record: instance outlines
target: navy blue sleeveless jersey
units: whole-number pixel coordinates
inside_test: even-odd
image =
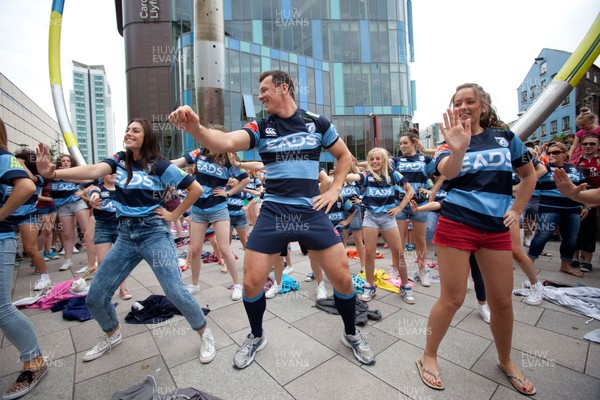
[[[402,187],[408,182],[404,176],[397,171],[391,171],[392,173],[387,181],[381,176],[381,181],[377,182],[374,177],[370,172],[364,172],[360,173],[360,181],[356,183],[364,189],[364,193],[362,203],[369,211],[376,213],[384,213],[398,205],[398,197],[396,193],[399,186]]]
[[[166,190],[170,187],[185,189],[193,183],[194,178],[163,158],[158,158],[150,165],[143,166],[134,161],[132,165],[132,171],[133,177],[127,185],[127,173],[125,161],[125,152],[119,152],[102,161],[110,165],[113,173],[116,173],[115,185],[116,189],[115,204],[117,218],[126,217],[145,217],[152,214],[154,210],[162,205]]]
[[[204,192],[192,207],[192,212],[199,213],[209,213],[227,208],[227,202],[225,197],[212,195],[213,190],[217,188],[224,189],[230,177],[242,180],[248,177],[247,173],[240,169],[232,166],[228,160],[226,165],[215,163],[212,157],[203,155],[200,149],[197,149],[184,156],[187,162],[196,165],[197,171],[195,177],[197,181],[202,187]]]
[[[392,164],[396,170],[400,172],[407,180],[411,185],[415,193],[413,199],[417,204],[421,205],[427,201],[427,195],[419,192],[419,188],[431,189],[432,183],[429,176],[435,172],[435,162],[431,157],[421,154],[416,154],[412,156],[401,156],[392,158]],[[402,197],[405,193],[404,188],[399,188]]]
[[[98,221],[109,222],[116,222],[116,208],[115,204],[116,194],[116,189],[112,190],[105,187],[105,186],[101,184],[96,186],[97,189],[92,189],[89,194],[90,196],[94,193],[98,193],[102,202],[99,209],[93,209],[94,216]]]
[[[447,218],[487,232],[504,232],[509,230],[503,223],[503,216],[508,210],[512,201],[512,169],[524,166],[531,161],[531,156],[519,138],[512,132],[506,129],[496,128],[487,128],[480,134],[471,137],[471,141],[464,158],[461,171],[458,176],[448,181],[446,186],[447,194],[441,215]],[[446,143],[442,143],[437,149],[435,158],[436,168],[440,161],[452,153]]]
[[[566,172],[570,179],[575,185],[579,185],[585,181],[585,177],[577,167],[570,164],[564,164],[563,168],[548,165],[544,165],[548,172],[537,180],[536,189],[541,197],[540,198],[538,213],[580,213],[582,206],[581,204],[562,195],[557,188],[553,176],[554,171],[558,168],[562,169]]]
[[[339,137],[334,125],[323,117],[298,108],[290,118],[282,118],[271,115],[266,119],[251,122],[245,125],[243,129],[247,131],[250,137],[250,150],[257,147],[266,171],[266,193],[263,200],[292,205],[301,205],[312,207],[312,198],[319,195],[318,182],[319,162],[321,147],[329,148],[335,144]]]
[[[20,163],[13,155],[0,147],[0,191],[2,191],[2,196],[0,196],[0,207],[4,206],[5,202],[8,197],[5,195],[7,188],[13,186],[12,179],[21,178],[25,178],[29,179],[29,176]],[[6,220],[0,221],[0,239],[14,238],[16,237],[14,232],[13,225],[5,219]]]

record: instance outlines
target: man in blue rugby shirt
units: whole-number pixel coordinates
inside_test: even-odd
[[[324,117],[299,109],[294,100],[294,84],[290,76],[282,71],[269,71],[261,74],[258,99],[262,102],[268,117],[259,121],[250,122],[242,129],[225,134],[202,126],[197,115],[187,106],[180,107],[169,116],[170,121],[190,134],[204,146],[216,152],[234,152],[257,148],[265,165],[267,190],[258,220],[247,244],[244,262],[244,287],[243,300],[252,330],[234,356],[233,368],[242,369],[251,364],[257,351],[265,347],[267,342],[262,327],[263,314],[266,308],[263,285],[276,258],[289,242],[298,241],[311,251],[333,284],[335,304],[343,320],[345,332],[342,336],[342,342],[353,350],[355,357],[362,363],[369,365],[375,364],[374,353],[362,333],[355,328],[354,319],[356,297],[352,283],[345,251],[339,235],[322,210],[328,211],[337,200],[342,186],[351,164],[351,155],[344,142],[340,140],[335,127]],[[329,190],[320,196],[318,186],[319,157],[321,147],[326,148],[337,160],[335,175]]]

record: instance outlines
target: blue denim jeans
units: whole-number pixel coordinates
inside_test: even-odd
[[[30,320],[13,306],[11,301],[12,283],[12,279],[16,249],[16,239],[12,238],[0,239],[0,327],[6,337],[16,348],[20,354],[20,361],[24,363],[32,360],[42,354],[35,330]]]
[[[119,324],[114,306],[111,303],[112,296],[121,283],[143,259],[148,263],[158,280],[167,298],[178,308],[194,330],[202,329],[206,324],[203,312],[196,300],[187,290],[181,276],[176,248],[168,224],[155,216],[137,218],[124,218],[119,221],[119,230],[117,240],[110,250],[100,266],[91,285],[86,301],[89,310],[105,333],[115,329]]]
[[[539,213],[538,220],[534,237],[529,248],[528,256],[532,259],[537,259],[542,252],[546,243],[549,241],[556,227],[559,226],[562,239],[560,247],[560,252],[561,260],[566,261],[571,261],[576,247],[577,234],[579,230],[580,222],[580,215],[575,213],[568,214],[566,213]]]
[[[429,211],[431,212],[427,212],[426,231],[426,241],[430,243],[433,241],[434,234],[435,230],[439,217],[441,213],[433,211]]]

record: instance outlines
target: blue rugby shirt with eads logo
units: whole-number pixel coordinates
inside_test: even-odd
[[[240,216],[245,214],[242,209],[244,205],[244,199],[252,199],[254,196],[241,190],[233,194],[226,198],[227,205],[230,217]],[[229,186],[225,189],[229,190]]]
[[[325,214],[335,227],[335,225],[344,220],[358,208],[358,206],[352,203],[347,199],[338,199],[332,206],[329,212]]]
[[[7,197],[4,196],[6,188],[9,186],[13,186],[12,179],[25,178],[29,179],[29,176],[20,163],[13,155],[0,147],[0,189],[2,192],[0,198],[0,207],[4,206]],[[0,223],[0,240],[16,237],[12,224],[9,221],[3,220]]]
[[[132,180],[126,185],[127,173],[125,161],[125,152],[119,152],[102,161],[110,165],[113,173],[116,173],[115,185],[116,189],[115,204],[117,218],[128,217],[145,217],[151,215],[155,209],[161,206],[167,189],[171,187],[182,189],[188,188],[194,182],[194,178],[163,158],[156,158],[153,163],[145,166],[136,161],[132,162]]]
[[[509,208],[512,200],[512,169],[521,167],[530,162],[531,158],[530,154],[519,138],[512,132],[506,129],[496,128],[487,128],[480,134],[471,137],[470,144],[464,157],[461,171],[458,176],[448,181],[446,186],[447,196],[443,205],[441,215],[447,218],[487,232],[503,232],[509,229],[503,225],[503,216]],[[445,141],[437,148],[435,157],[436,169],[440,161],[452,153]]]
[[[41,193],[44,183],[44,179],[40,176],[36,174],[37,181],[35,182],[36,190],[34,194],[22,205],[10,215],[11,222],[16,222],[24,219],[18,217],[25,217],[37,213],[37,206],[38,197]],[[12,192],[13,187],[9,185],[3,185],[4,198],[4,202],[6,201]]]
[[[319,161],[321,147],[329,148],[335,144],[339,137],[334,125],[323,117],[298,108],[290,118],[282,118],[271,115],[266,119],[251,122],[245,125],[243,129],[247,131],[250,136],[250,149],[257,147],[266,171],[266,193],[263,200],[292,205],[299,205],[312,207],[312,198],[319,194],[318,183]]]
[[[392,162],[395,169],[403,175],[411,185],[414,191],[413,199],[419,206],[427,201],[427,195],[419,192],[419,188],[431,189],[433,185],[429,177],[429,176],[435,172],[435,163],[432,158],[422,154],[417,154],[410,156],[401,156],[392,158]],[[401,196],[405,195],[405,192],[403,188],[399,188]]]
[[[76,197],[75,194],[79,189],[79,184],[77,183],[59,180],[55,180],[51,182],[50,188],[51,192],[51,196],[53,199],[56,207],[60,207],[60,206],[78,201],[80,197]]]
[[[357,184],[364,188],[364,193],[362,203],[368,210],[374,213],[386,213],[389,209],[397,206],[399,198],[396,194],[398,187],[403,187],[408,181],[402,174],[397,171],[390,171],[391,173],[388,180],[381,176],[379,183],[369,171],[359,173],[360,179]]]
[[[574,213],[579,214],[583,205],[562,195],[557,188],[553,175],[556,169],[563,169],[567,174],[570,180],[577,186],[585,182],[585,177],[577,166],[569,164],[565,164],[561,167],[545,165],[544,166],[548,172],[537,180],[536,189],[540,195],[540,199],[538,213],[562,213],[569,214]]]
[[[192,207],[192,212],[197,213],[209,213],[221,210],[227,208],[227,201],[225,197],[213,195],[213,190],[219,188],[224,190],[230,177],[233,177],[240,181],[248,177],[247,173],[240,169],[232,166],[227,160],[226,165],[215,163],[212,157],[203,155],[200,149],[197,149],[184,156],[187,162],[191,164],[196,164],[197,172],[195,176],[197,181],[202,187],[204,192]]]

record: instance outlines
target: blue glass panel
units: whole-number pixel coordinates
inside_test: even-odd
[[[276,49],[271,49],[271,58],[276,59],[280,59],[280,51]]]
[[[253,37],[252,41],[255,43],[259,44],[263,44],[263,40],[262,21],[260,20],[253,20],[252,23],[252,33]],[[254,53],[257,54],[259,53]]]
[[[298,64],[298,56],[296,54],[292,53],[290,53],[289,56],[289,62],[291,63]]]
[[[281,14],[282,14],[281,18],[284,20],[288,20],[292,17],[292,13],[291,0],[281,0]]]
[[[223,2],[224,20],[231,20],[232,18],[232,9],[231,0],[224,0]]]
[[[253,96],[249,94],[243,94],[244,115],[245,119],[254,118],[256,118],[256,115],[253,100]]]
[[[408,63],[407,55],[405,32],[405,26],[404,22],[398,21],[398,35],[399,57],[399,62],[404,64]]]
[[[262,47],[262,56],[266,57],[270,57],[271,56],[270,49],[267,47]]]
[[[322,71],[316,68],[315,72],[316,102],[319,105],[323,105],[323,90],[324,90],[323,86]]]
[[[309,110],[308,102],[306,101],[300,101],[300,108],[304,109],[305,110]]]
[[[381,106],[375,106],[374,108],[373,106],[373,111],[371,111],[375,114],[379,115],[383,114],[383,107]]]
[[[298,56],[298,64],[301,65],[306,65],[306,58],[303,56]]]
[[[267,57],[262,57],[262,71],[267,71],[271,70],[271,59]]]
[[[307,56],[306,60],[307,62],[307,66],[309,67],[314,68],[314,60],[312,58],[308,58]]]
[[[236,39],[230,38],[229,39],[229,48],[235,50],[240,50],[240,41]]]
[[[365,63],[369,63],[371,58],[370,51],[370,42],[369,25],[369,21],[365,20],[360,20],[359,23],[360,34],[361,58],[361,62]]]
[[[281,60],[284,61],[289,61],[289,53],[287,52],[281,51],[280,56]]]
[[[305,110],[308,105],[308,95],[307,90],[308,84],[306,67],[300,65],[299,69],[299,73],[298,80],[299,80],[297,90],[300,94],[300,101],[301,105]],[[306,105],[302,106],[303,103],[306,103]]]
[[[240,41],[240,50],[243,52],[249,53],[250,51],[250,44],[246,42],[242,41],[241,43]]]
[[[321,20],[312,20],[312,40],[313,56],[318,59],[323,58],[323,40],[322,27]],[[320,65],[318,68],[320,69]]]
[[[345,103],[344,98],[344,90],[343,63],[333,63],[333,81],[331,84],[334,89],[334,104],[336,105],[336,113],[340,113],[337,110],[338,107],[343,107]]]
[[[190,151],[194,149],[195,145],[193,137],[186,133],[183,136],[183,150],[187,150]],[[193,105],[193,90],[187,90],[182,93],[182,105],[189,105],[191,108]]]
[[[335,114],[342,115],[344,115],[344,107],[342,106],[336,106],[335,109]]]
[[[374,113],[374,108],[371,106],[367,106],[363,108],[363,113],[366,115],[373,113]]]
[[[330,71],[329,64],[328,62],[323,62],[323,63],[322,67],[323,71],[327,71],[328,73]]]
[[[330,0],[330,7],[331,19],[340,19],[340,7],[339,0]]]
[[[358,106],[356,107],[354,107],[354,113],[358,115],[363,115],[365,114],[364,107]]]
[[[261,47],[259,45],[255,44],[251,44],[251,50],[252,54],[256,55],[260,55],[261,49]]]
[[[315,59],[314,61],[314,65],[315,69],[321,70],[323,69],[322,66],[323,65],[322,61]]]

